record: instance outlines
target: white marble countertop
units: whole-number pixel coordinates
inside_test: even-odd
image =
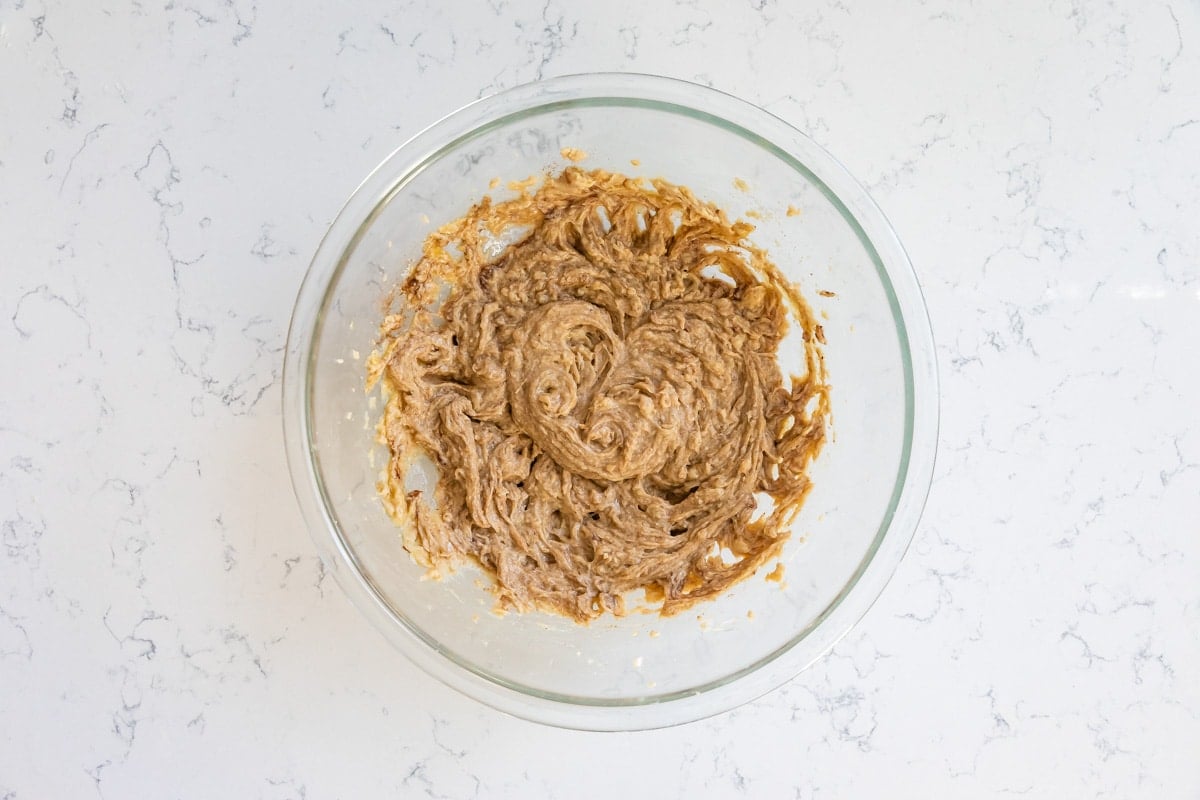
[[[478,3],[57,2],[0,0],[0,799],[91,797],[695,797],[990,797],[1200,797],[1200,6],[1193,2],[787,3],[777,0],[583,3],[501,0]],[[780,690],[731,714],[674,729],[620,736],[564,732],[505,717],[454,693],[406,662],[325,579],[294,503],[281,448],[280,355],[294,293],[324,228],[362,176],[410,134],[477,95],[552,74],[594,70],[650,71],[706,82],[765,106],[821,141],[869,186],[905,241],[927,294],[941,368],[943,414],[938,468],[924,520],[896,577],[860,626],[826,659]]]

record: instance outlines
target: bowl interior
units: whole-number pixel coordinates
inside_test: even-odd
[[[341,547],[391,615],[446,658],[496,683],[530,694],[585,704],[637,704],[692,694],[723,684],[776,657],[814,629],[847,591],[882,539],[895,508],[911,437],[911,391],[905,331],[883,266],[839,200],[795,158],[743,128],[690,108],[629,98],[591,98],[549,103],[496,119],[401,167],[345,249],[317,317],[307,371],[307,423],[317,480]],[[646,612],[606,618],[585,627],[547,614],[492,614],[493,598],[476,568],[465,568],[443,581],[428,581],[402,548],[399,532],[383,511],[374,488],[387,454],[375,441],[374,428],[383,404],[363,392],[365,361],[374,344],[383,295],[412,265],[428,232],[462,214],[485,193],[499,200],[511,193],[488,184],[537,176],[567,165],[559,150],[567,146],[587,152],[581,166],[668,179],[723,207],[734,218],[752,215],[756,230],[751,237],[800,288],[823,321],[833,414],[832,437],[811,470],[815,485],[780,559],[785,567],[782,581],[766,581],[767,568],[719,598],[670,619]],[[786,343],[781,357],[785,370],[802,371],[801,349]]]

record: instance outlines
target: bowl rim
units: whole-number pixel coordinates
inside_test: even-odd
[[[282,379],[284,440],[294,493],[321,559],[354,604],[406,656],[433,677],[483,703],[525,719],[564,727],[592,730],[650,729],[696,720],[742,705],[775,689],[821,658],[865,615],[892,576],[915,533],[931,484],[938,436],[938,379],[933,335],[921,289],[910,260],[888,220],[863,187],[827,150],[777,116],[748,102],[706,86],[672,78],[634,73],[592,73],[565,76],[524,84],[475,101],[443,117],[395,149],[362,182],[339,211],[320,242],[299,289],[288,330]],[[563,108],[597,105],[652,107],[718,125],[766,149],[809,181],[838,209],[874,263],[895,318],[905,375],[905,442],[891,499],[873,541],[853,575],[827,608],[784,645],[742,669],[690,689],[655,695],[603,700],[545,692],[513,682],[468,663],[402,617],[383,598],[345,540],[327,498],[314,451],[310,423],[311,358],[328,295],[362,235],[391,197],[441,154],[493,128],[519,118]]]

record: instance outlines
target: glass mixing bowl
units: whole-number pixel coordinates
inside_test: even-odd
[[[735,707],[784,683],[823,654],[865,613],[890,577],[913,535],[930,483],[936,443],[937,385],[933,340],[917,280],[893,229],[862,188],[830,154],[781,120],[741,100],[697,85],[649,75],[577,75],[526,85],[468,105],[419,134],[390,155],[353,194],[324,237],[300,288],[288,336],[284,377],[284,434],[295,491],[322,559],[358,608],[404,653],[433,676],[487,704],[530,720],[575,728],[609,730],[652,728],[689,721]],[[398,530],[381,506],[375,486],[388,454],[374,439],[381,402],[364,391],[365,360],[374,345],[385,293],[412,265],[428,232],[462,215],[483,194],[508,195],[488,187],[565,167],[563,147],[586,151],[584,166],[670,180],[757,226],[751,237],[801,289],[823,320],[832,403],[832,436],[810,471],[814,485],[780,559],[785,567],[783,581],[764,581],[765,569],[716,599],[670,619],[647,613],[605,617],[586,626],[547,613],[493,615],[494,600],[476,568],[466,566],[444,581],[428,580],[403,548]],[[784,349],[780,364],[801,372],[798,348]]]

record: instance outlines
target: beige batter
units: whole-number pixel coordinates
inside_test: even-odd
[[[491,574],[501,608],[556,611],[581,622],[625,609],[624,594],[640,589],[668,615],[721,592],[777,554],[810,485],[805,471],[824,441],[829,406],[817,328],[807,306],[762,252],[745,241],[753,226],[729,222],[723,212],[679,186],[571,167],[516,199],[494,205],[486,198],[461,219],[429,236],[422,257],[397,291],[370,366],[369,384],[383,379],[389,401],[379,430],[392,455],[381,491],[405,529],[405,546],[420,563],[436,570],[471,558]],[[783,379],[775,356],[790,313],[804,333],[807,374]],[[427,453],[439,470],[433,504],[402,487],[416,451]],[[770,498],[770,512],[756,514],[756,496]],[[495,237],[516,232],[517,242],[505,248]]]

